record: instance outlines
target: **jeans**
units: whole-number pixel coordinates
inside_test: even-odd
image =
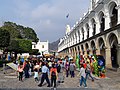
[[[46,80],[48,84],[48,86],[50,86],[50,82],[48,76],[48,74],[47,73],[43,73],[41,79],[41,83],[39,84],[41,87],[43,83],[45,79],[46,79]]]
[[[70,71],[71,77],[71,78],[74,77],[74,71]]]
[[[67,78],[69,74],[69,70],[66,70],[66,76]]]
[[[80,81],[80,85],[81,87],[83,82],[85,86],[83,87],[87,87],[86,80],[82,75]]]
[[[90,78],[91,76],[92,81],[94,81],[93,77],[91,75],[90,71],[87,71],[86,74],[86,81],[89,74]]]
[[[52,87],[54,82],[54,87],[56,87],[56,76],[51,76],[51,85]]]

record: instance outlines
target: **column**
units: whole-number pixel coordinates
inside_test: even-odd
[[[120,44],[118,44],[117,51],[117,61],[120,68]]]
[[[109,29],[110,27],[110,20],[109,13],[108,12],[104,13],[107,15],[104,16],[105,20],[105,30]]]
[[[97,16],[99,15],[95,14],[95,18],[96,28],[96,33],[94,34],[98,34],[100,31],[100,24],[99,20]]]
[[[90,24],[89,29],[89,37],[92,37],[93,36],[93,32],[92,25],[90,22],[89,26]]]
[[[118,12],[118,23],[116,24],[120,24],[120,5],[117,6]]]
[[[96,55],[100,55],[100,48],[98,43],[98,39],[95,43],[96,43]]]
[[[110,27],[110,17],[109,12],[107,8],[107,5],[104,6],[105,10],[105,14],[104,12],[105,16],[104,14],[105,22],[105,30],[109,29]]]
[[[83,45],[84,49],[84,55],[87,56],[87,50],[85,46],[86,45]]]
[[[97,48],[96,53],[96,55],[100,55],[100,48]]]
[[[106,62],[106,67],[108,68],[112,68],[111,57],[111,48],[108,48],[104,51],[106,51],[106,60],[105,58]]]

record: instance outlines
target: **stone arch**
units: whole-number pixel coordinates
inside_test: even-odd
[[[96,54],[96,48],[95,41],[93,39],[91,42],[92,53],[95,54]]]
[[[110,23],[110,27],[112,27],[116,25],[117,25],[118,19],[118,10],[116,9],[117,5],[118,4],[114,1],[111,1],[108,5],[109,13],[111,22]]]
[[[77,46],[78,50],[78,54],[80,55],[80,46],[79,45]]]
[[[82,40],[84,40],[84,28],[82,26],[81,30],[82,36]]]
[[[118,48],[117,50],[118,44],[118,39],[116,34],[114,33],[110,33],[108,36],[107,40],[110,46],[111,58],[112,67],[116,67],[114,68],[119,67],[118,62]]]
[[[87,54],[88,56],[90,53],[89,44],[87,43],[86,42],[85,46]]]
[[[92,31],[93,29],[92,33],[93,37],[96,33],[96,23],[94,18],[91,19]]]
[[[81,45],[81,49],[83,56],[84,54],[84,47],[85,46]]]
[[[78,51],[76,46],[75,49],[75,57],[77,55],[77,51]]]
[[[90,28],[88,23],[86,23],[85,28],[86,26],[87,38],[89,38],[89,30]]]
[[[106,48],[104,39],[101,37],[98,39],[98,45],[100,50],[100,54],[105,58],[106,58],[105,48],[106,50]]]
[[[105,28],[105,20],[104,16],[105,16],[103,12],[104,11],[100,11],[98,15],[100,26],[100,32],[103,32]]]

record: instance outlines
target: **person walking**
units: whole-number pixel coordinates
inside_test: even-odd
[[[20,66],[19,64],[17,71],[19,72],[19,81],[23,81],[23,64],[24,63],[20,62]]]
[[[88,61],[87,60],[86,72],[86,81],[89,75],[89,78],[90,76],[93,82],[94,80],[91,74],[91,67]]]
[[[36,82],[39,82],[38,75],[38,69],[36,67],[34,70],[34,78]]]
[[[74,76],[75,72],[74,74],[75,67],[75,63],[72,61],[71,60],[70,66],[70,70],[71,78],[74,77]]]
[[[86,79],[85,80],[86,75],[85,70],[83,64],[81,64],[80,74],[79,72],[79,74],[81,79],[80,80],[80,85],[81,87],[83,82],[84,83],[84,87],[87,88]]]
[[[25,61],[26,63],[24,67],[25,77],[25,78],[29,78],[30,75],[29,74],[30,64],[29,66],[29,61]]]
[[[41,87],[45,79],[46,79],[46,80],[48,84],[47,88],[48,87],[50,87],[50,82],[48,76],[49,72],[49,68],[47,67],[45,62],[43,62],[42,69],[42,75],[40,84],[37,86]]]
[[[66,61],[65,67],[66,71],[66,77],[68,77],[69,73],[69,63],[67,59]]]
[[[58,74],[57,71],[57,67],[56,69],[55,64],[52,64],[52,67],[50,71],[51,84],[51,88],[52,87],[54,82],[54,87],[56,87],[56,82]]]

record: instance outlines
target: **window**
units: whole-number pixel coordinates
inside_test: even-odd
[[[35,48],[36,48],[35,44],[34,47]]]
[[[44,48],[44,45],[42,45],[42,48]]]

